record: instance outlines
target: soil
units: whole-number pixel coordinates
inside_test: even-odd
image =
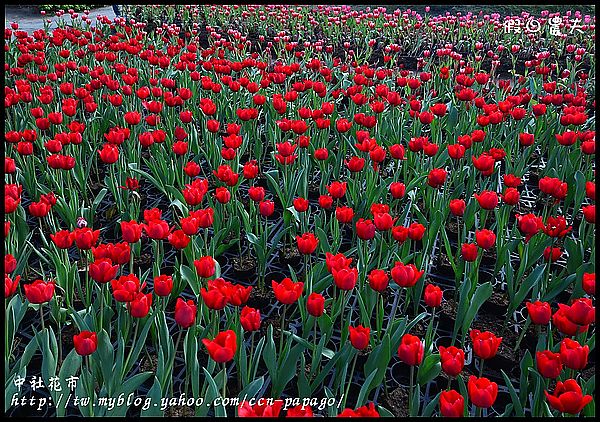
[[[167,417],[185,417],[194,416],[195,413],[193,408],[188,406],[174,406],[172,407],[168,407],[164,414]]]
[[[408,406],[408,402],[409,388],[400,386],[390,392],[389,397],[386,393],[382,397],[382,406],[389,410],[397,417],[409,417]]]
[[[302,257],[298,250],[296,246],[289,246],[287,245],[279,249],[279,258],[280,262],[285,263],[292,265],[296,265],[300,263]]]
[[[233,258],[233,267],[236,272],[241,273],[254,273],[257,267],[257,260],[252,256],[248,254],[240,257]]]
[[[275,298],[272,289],[266,287],[263,289],[257,288],[259,287],[254,287],[251,292],[247,304],[249,306],[258,309],[264,309],[271,304],[275,302]]]

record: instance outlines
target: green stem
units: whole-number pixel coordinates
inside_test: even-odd
[[[283,330],[284,328],[285,316],[287,308],[287,305],[284,305],[283,311],[281,316],[280,331],[279,353],[279,358],[281,358],[281,356],[283,349],[283,339],[284,335]]]
[[[345,391],[343,399],[343,403],[342,407],[345,408],[349,390],[352,383],[352,380],[358,356],[358,351],[356,351],[354,357],[353,362],[351,368],[350,374]]]
[[[223,363],[223,384],[222,397],[225,398],[226,396],[227,378],[226,363]]]

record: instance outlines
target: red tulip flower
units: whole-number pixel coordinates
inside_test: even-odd
[[[145,294],[141,292],[137,292],[131,301],[127,303],[127,305],[132,317],[137,318],[144,318],[148,313],[150,309],[152,302],[152,293]]]
[[[92,355],[97,349],[98,341],[96,332],[82,331],[78,334],[73,336],[73,341],[76,353],[82,356]]]
[[[378,417],[380,416],[375,407],[374,403],[372,402],[367,405],[358,408],[354,410],[350,408],[345,409],[336,417],[360,417],[364,418],[369,417]]]
[[[387,287],[389,282],[389,278],[387,274],[384,270],[378,269],[374,269],[369,273],[368,278],[369,284],[372,289],[378,292],[383,292]]]
[[[482,332],[478,330],[470,330],[470,336],[473,343],[473,350],[476,356],[482,359],[489,359],[495,356],[500,345],[503,337],[497,337],[492,333],[488,331]]]
[[[475,232],[476,241],[478,246],[483,249],[491,249],[494,245],[496,240],[496,236],[494,232],[490,230],[486,229],[482,229]]]
[[[191,327],[194,323],[196,317],[197,311],[197,307],[195,303],[191,300],[184,301],[182,298],[178,298],[176,302],[175,309],[175,320],[178,325],[183,328],[187,328]]]
[[[118,265],[112,265],[111,259],[105,258],[99,258],[89,265],[89,273],[91,278],[97,282],[103,284],[108,282],[112,280],[116,275],[118,271],[119,267]]]
[[[212,340],[206,338],[201,340],[206,348],[210,357],[217,363],[225,363],[233,359],[233,358],[237,349],[236,333],[232,330],[226,330],[228,331],[221,332]]]
[[[356,327],[348,326],[349,332],[349,338],[352,345],[355,349],[359,350],[363,350],[368,346],[370,338],[370,328],[360,325]]]
[[[160,275],[154,278],[153,289],[157,296],[165,297],[169,296],[172,290],[173,286],[173,280],[171,276],[165,275]]]
[[[316,249],[319,242],[318,238],[316,238],[314,234],[310,233],[305,233],[301,236],[296,236],[298,251],[303,254],[312,254]]]
[[[546,390],[545,394],[549,405],[553,408],[563,413],[568,413],[574,415],[580,413],[583,408],[589,404],[594,398],[590,395],[583,395],[582,390],[575,379],[569,379],[563,382],[558,381],[554,392],[551,396]]]
[[[84,250],[88,250],[97,243],[100,234],[100,230],[95,230],[95,231],[87,227],[75,229],[72,235],[76,245],[78,249]]]
[[[290,278],[284,278],[281,283],[277,283],[276,281],[272,280],[272,286],[276,299],[283,304],[289,305],[295,302],[301,296],[304,284],[303,282],[298,282],[294,283]]]
[[[424,271],[420,271],[412,264],[406,265],[399,261],[396,261],[395,266],[392,268],[391,273],[392,279],[401,287],[413,287],[422,275],[423,275]]]
[[[446,347],[440,346],[439,351],[442,369],[446,374],[452,377],[456,377],[462,371],[464,367],[464,363],[465,355],[463,350],[453,346]]]
[[[442,416],[447,417],[462,417],[464,414],[464,407],[465,405],[463,396],[455,390],[448,390],[440,392],[439,402],[440,412]]]
[[[563,364],[568,368],[576,370],[582,370],[587,366],[589,351],[589,346],[587,345],[582,346],[576,341],[565,337],[561,342],[560,347],[560,356]]]
[[[422,362],[424,354],[424,346],[419,337],[409,334],[405,334],[402,338],[400,345],[398,349],[398,354],[401,361],[411,366],[418,365]]]
[[[353,289],[357,282],[358,278],[358,272],[357,268],[346,267],[346,268],[338,269],[332,268],[332,273],[336,286],[342,290],[349,290]]]
[[[266,401],[261,401],[251,406],[248,401],[244,401],[239,405],[238,410],[238,417],[259,417],[263,418],[270,417],[279,417],[282,408],[284,403],[283,400],[274,400],[272,405],[267,403]],[[288,415],[289,417],[289,410]]]
[[[432,284],[428,284],[425,288],[424,293],[424,300],[427,306],[434,308],[440,306],[443,297],[443,293],[440,287],[436,286]]]
[[[261,316],[259,310],[246,306],[242,310],[240,314],[240,321],[242,326],[245,331],[249,332],[256,331],[260,328],[261,320]]]
[[[26,298],[30,303],[35,304],[42,304],[50,301],[54,294],[55,284],[52,280],[47,282],[39,279],[30,284],[26,284],[23,286]]]
[[[213,276],[215,272],[215,261],[212,256],[204,256],[194,261],[194,265],[196,269],[198,276],[202,278],[208,278]]]
[[[324,314],[324,309],[325,299],[321,294],[313,292],[308,296],[307,301],[307,310],[309,314],[315,317],[319,317]]]
[[[472,403],[479,408],[489,408],[495,403],[498,391],[498,385],[495,383],[484,377],[478,378],[474,376],[470,376],[467,385],[468,393]]]
[[[563,365],[561,361],[561,355],[558,353],[554,353],[548,349],[543,351],[537,351],[536,356],[537,370],[543,377],[547,378],[554,379],[558,378],[563,369]]]
[[[526,306],[531,320],[533,324],[538,325],[546,325],[549,323],[552,313],[549,303],[545,302],[535,301],[537,302],[526,302]]]

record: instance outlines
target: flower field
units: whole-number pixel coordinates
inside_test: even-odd
[[[522,416],[595,416],[595,17],[576,11],[517,15],[444,13],[329,6],[127,6],[122,8],[120,18],[90,20],[85,13],[57,11],[58,25],[27,33],[15,22],[5,29],[5,223],[5,414],[12,416]]]

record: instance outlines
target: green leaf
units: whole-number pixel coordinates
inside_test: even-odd
[[[421,385],[425,385],[431,381],[438,376],[441,370],[440,355],[438,354],[430,354],[424,359],[422,363],[419,367],[417,374],[417,383]]]
[[[162,396],[161,387],[160,383],[157,377],[155,375],[153,384],[146,396],[151,399],[151,405],[145,410],[141,409],[141,417],[156,416],[163,416],[163,412],[160,408],[160,404]],[[159,404],[156,407],[155,404]]]
[[[514,410],[515,410],[516,416],[520,417],[524,417],[524,412],[518,394],[517,394],[513,385],[506,373],[501,368],[501,373],[503,377],[510,394]],[[522,386],[525,387],[527,386]]]

